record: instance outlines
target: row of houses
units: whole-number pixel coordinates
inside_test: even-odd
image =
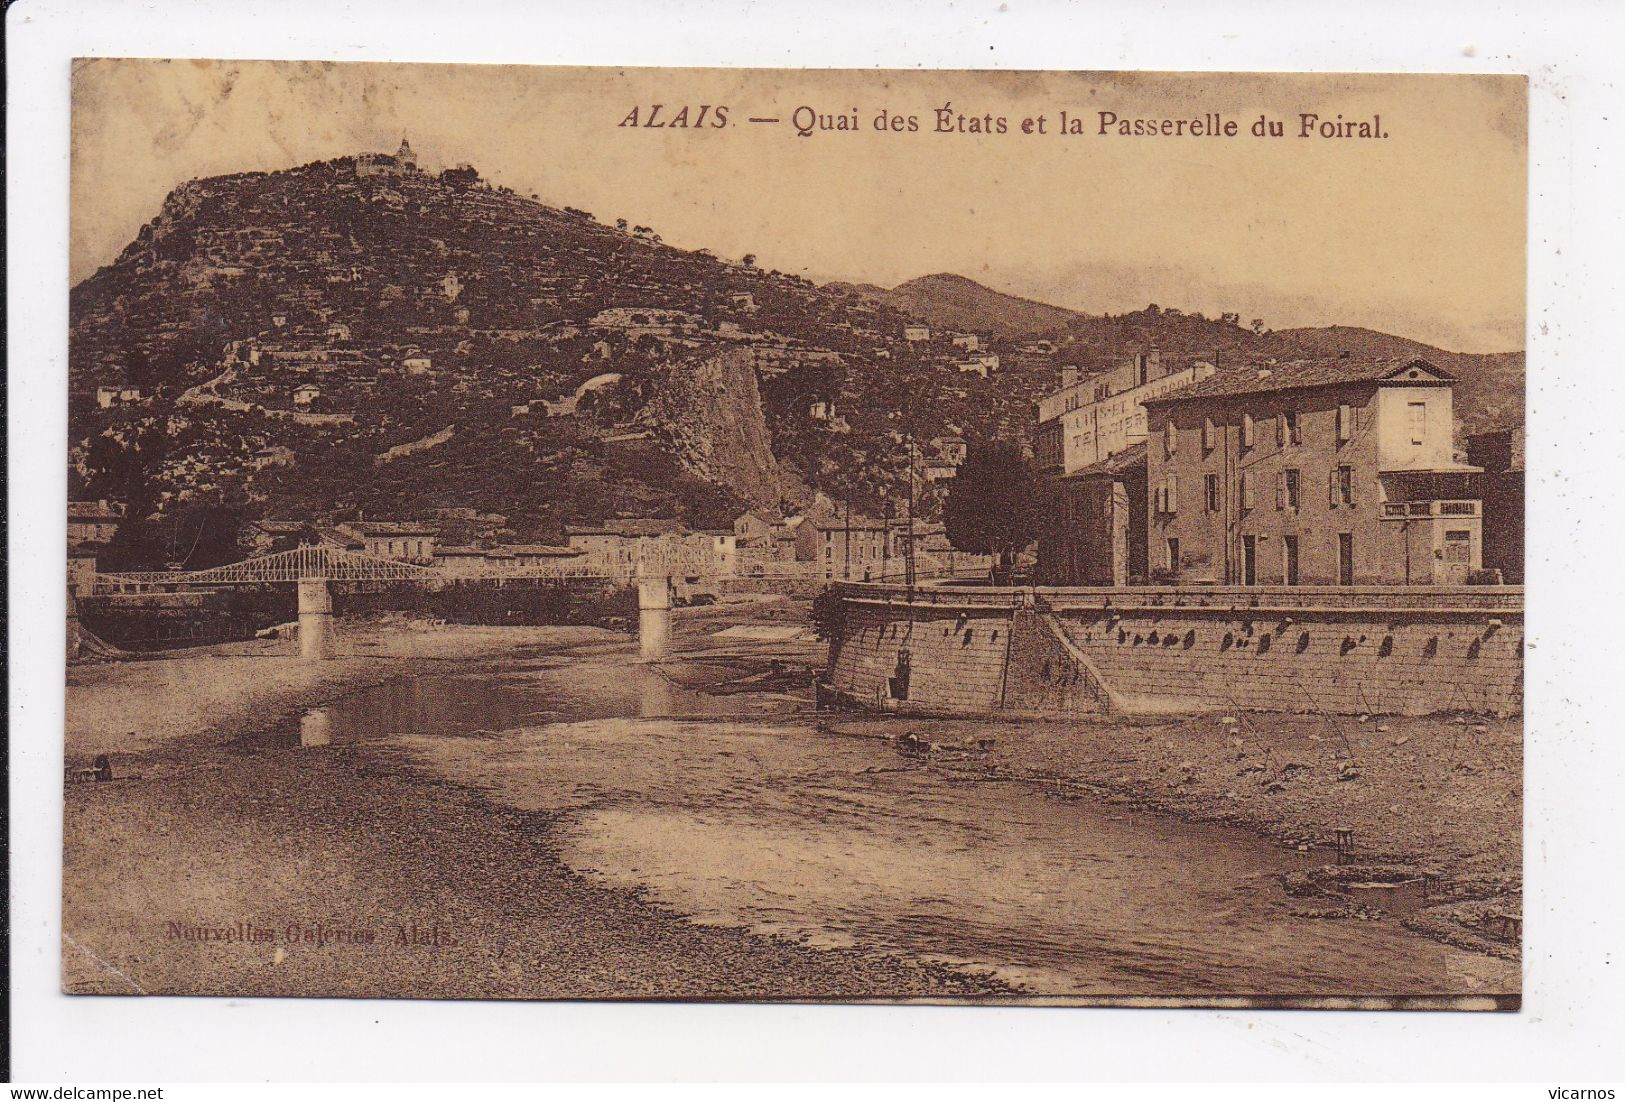
[[[879,520],[841,510],[827,509],[788,519],[768,510],[753,510],[741,516],[735,525],[741,573],[795,572],[827,580],[876,581],[907,576],[907,563],[912,556],[917,577],[986,571],[989,559],[954,550],[942,523],[894,518]]]
[[[1280,585],[1439,585],[1522,578],[1521,428],[1467,440],[1467,462],[1456,458],[1452,375],[1425,360],[1340,356],[1221,370],[1203,361],[1172,370],[1153,352],[1135,357],[1125,368],[1083,381],[1064,377],[1061,389],[1041,402],[1035,455],[1055,494],[1039,544],[1037,581],[1058,585],[1124,585],[1135,579],[1167,584]],[[1520,441],[1515,462],[1509,437],[1515,431]]]

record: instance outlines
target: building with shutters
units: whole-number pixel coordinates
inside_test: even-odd
[[[1147,548],[1151,581],[1174,584],[1279,585],[1464,585],[1480,570],[1482,551],[1481,508],[1472,488],[1478,469],[1453,457],[1453,376],[1422,359],[1383,360],[1345,356],[1226,370],[1179,391],[1147,399]]]
[[[1037,580],[1048,585],[1122,585],[1147,579],[1148,558],[1145,537],[1147,415],[1144,402],[1205,380],[1218,369],[1205,360],[1178,366],[1154,349],[1139,353],[1114,370],[1081,379],[1075,367],[1062,368],[1060,389],[1040,400],[1034,462],[1048,481],[1050,492],[1038,541]]]
[[[360,545],[360,552],[373,557],[393,559],[426,565],[434,563],[438,527],[433,525],[415,522],[358,520],[336,525],[333,532]],[[333,542],[330,537],[324,536],[323,542]]]

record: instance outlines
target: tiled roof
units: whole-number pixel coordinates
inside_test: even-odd
[[[438,533],[438,527],[419,522],[380,521],[352,521],[340,526],[350,531],[369,536],[414,535],[432,535]]]
[[[1116,476],[1138,467],[1144,467],[1147,461],[1147,445],[1142,442],[1133,445],[1121,452],[1111,456],[1106,459],[1062,476],[1068,479],[1080,479],[1107,475]]]
[[[1143,399],[1141,405],[1169,404],[1204,398],[1270,393],[1355,383],[1374,383],[1412,366],[1423,368],[1444,381],[1454,381],[1454,376],[1429,362],[1415,357],[1388,358],[1328,357],[1256,365],[1222,370],[1203,381],[1158,397]]]
[[[819,518],[814,521],[815,530],[824,531],[844,531],[849,528],[854,531],[886,530],[887,522],[854,515],[849,518],[842,517]]]
[[[566,535],[613,535],[623,537],[634,537],[655,536],[680,533],[685,527],[680,520],[668,518],[654,519],[615,519],[596,526],[566,526]]]

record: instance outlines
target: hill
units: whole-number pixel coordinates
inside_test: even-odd
[[[936,437],[1031,439],[1036,399],[1056,388],[1062,364],[1104,370],[1139,349],[1159,348],[1165,359],[1241,362],[1337,349],[1425,356],[1461,377],[1459,412],[1469,428],[1521,410],[1523,355],[1461,356],[1364,329],[1266,331],[1166,308],[1100,318],[1001,294],[958,276],[927,276],[892,289],[828,285],[664,244],[654,230],[547,204],[482,179],[473,168],[420,172],[406,148],[399,155],[360,154],[279,171],[196,179],[175,189],[118,258],[70,291],[70,492],[120,502],[149,536],[128,547],[126,566],[187,560],[196,539],[174,537],[173,517],[458,517],[470,534],[551,541],[566,525],[623,516],[677,516],[700,528],[726,525],[748,504],[802,508],[822,493],[873,515],[908,492],[910,463]],[[908,341],[906,327],[919,320],[932,326],[931,339]],[[978,334],[980,351],[955,345],[953,330]]]
[[[915,278],[888,290],[868,285],[855,285],[854,289],[869,298],[892,306],[933,326],[983,334],[1010,341],[1038,337],[1081,316],[1075,311],[995,291],[961,275],[940,273]]]
[[[191,181],[175,189],[118,258],[70,291],[70,490],[124,502],[138,519],[196,506],[253,516],[420,516],[433,512],[501,518],[501,534],[555,539],[564,524],[624,516],[679,516],[698,526],[717,526],[764,496],[799,506],[821,490],[873,511],[907,481],[908,436],[1023,434],[1035,398],[1054,383],[1050,363],[1013,357],[989,378],[960,369],[965,352],[946,340],[906,342],[906,314],[860,294],[666,245],[652,228],[604,224],[583,211],[556,208],[482,179],[473,168],[423,173],[405,151]],[[760,385],[737,386],[743,361]]]

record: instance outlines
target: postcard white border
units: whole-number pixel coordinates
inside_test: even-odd
[[[8,9],[9,418],[13,1049],[17,1078],[80,1083],[102,1080],[964,1079],[1213,1080],[1541,1080],[1576,1084],[1620,1073],[1616,1030],[1625,1013],[1617,923],[1625,907],[1617,839],[1625,653],[1620,644],[1622,513],[1621,263],[1625,256],[1619,198],[1625,111],[1615,79],[1623,21],[1604,4],[1550,3],[1488,13],[1478,3],[1044,3],[1033,0],[808,4],[804,2],[520,4],[286,0],[245,10],[223,3],[21,2]],[[68,58],[85,55],[633,65],[1512,72],[1531,75],[1529,618],[1525,1010],[1517,1015],[372,1001],[68,998],[58,992],[66,289],[67,285]]]

